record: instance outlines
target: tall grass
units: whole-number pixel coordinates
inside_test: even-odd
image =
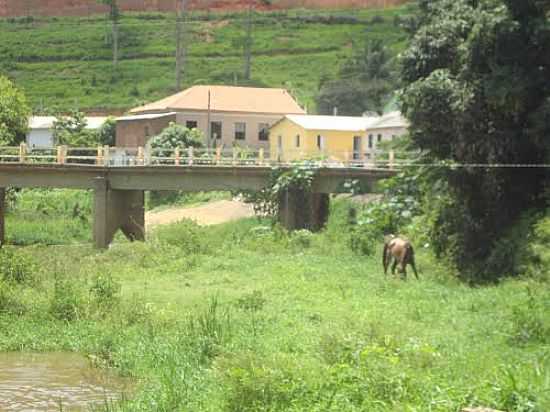
[[[33,283],[4,282],[0,288],[0,301],[24,310],[0,311],[0,350],[68,350],[86,353],[98,367],[108,367],[136,380],[137,386],[130,399],[104,406],[108,411],[457,411],[466,406],[485,406],[508,411],[545,411],[550,409],[550,359],[548,342],[550,289],[545,278],[525,277],[503,281],[500,285],[471,288],[459,281],[425,249],[419,248],[416,260],[422,272],[421,281],[383,277],[378,251],[368,258],[350,252],[345,203],[333,202],[331,220],[325,232],[291,234],[254,218],[212,227],[200,227],[187,221],[163,228],[147,243],[117,243],[106,252],[98,252],[89,247],[61,247],[33,246],[13,252],[36,265]]]

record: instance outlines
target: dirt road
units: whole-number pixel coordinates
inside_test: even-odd
[[[208,204],[194,207],[171,208],[166,210],[145,212],[146,229],[151,229],[158,225],[173,223],[186,218],[191,219],[202,225],[209,225],[222,223],[237,219],[254,216],[252,205],[232,200],[222,200],[209,203]]]

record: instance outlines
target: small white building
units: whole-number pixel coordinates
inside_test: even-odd
[[[34,116],[29,119],[29,128],[26,137],[26,143],[29,148],[51,148],[55,146],[53,135],[53,127],[56,117],[52,116]],[[87,124],[85,129],[95,130],[99,129],[107,119],[107,117],[86,117]]]

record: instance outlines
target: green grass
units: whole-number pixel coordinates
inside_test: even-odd
[[[0,20],[0,74],[8,75],[27,95],[35,110],[45,109],[90,108],[124,109],[163,97],[174,92],[174,15],[144,13],[139,14],[125,14],[121,22],[121,62],[116,73],[111,64],[111,47],[108,41],[109,28],[103,16],[87,18],[44,18],[27,23],[11,19]],[[394,17],[410,14],[410,5],[398,8],[382,10],[317,11],[297,10],[285,12],[258,13],[254,30],[252,84],[289,88],[302,104],[312,109],[320,78],[334,76],[341,62],[352,53],[353,45],[361,48],[365,38],[384,40],[395,54],[405,47],[406,35],[394,22]],[[188,24],[191,40],[188,50],[188,62],[185,86],[201,83],[233,84],[235,74],[239,75],[242,71],[241,49],[234,45],[243,34],[243,14],[207,14],[193,13]],[[336,23],[321,19],[328,16],[347,16],[359,19],[360,23]],[[373,16],[382,16],[383,21],[373,22]]]
[[[498,285],[473,288],[462,284],[424,248],[417,251],[421,281],[383,277],[378,250],[372,257],[357,256],[349,252],[345,203],[334,202],[328,228],[318,235],[301,232],[292,235],[252,218],[213,227],[200,227],[188,221],[156,230],[147,243],[116,242],[108,251],[100,252],[88,246],[47,247],[38,245],[16,249],[14,260],[24,262],[17,282],[0,281],[0,350],[73,351],[87,353],[99,367],[109,367],[136,380],[137,388],[129,402],[111,406],[111,410],[142,411],[457,411],[467,405],[482,405],[508,411],[545,411],[550,409],[550,289],[546,282],[525,278],[505,281]]]

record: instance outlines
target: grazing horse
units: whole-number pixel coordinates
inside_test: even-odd
[[[385,276],[387,273],[387,269],[391,262],[392,258],[394,259],[392,266],[392,274],[395,274],[395,270],[398,263],[400,264],[400,271],[406,279],[407,275],[406,270],[407,263],[411,265],[417,279],[419,279],[415,265],[414,254],[414,250],[412,244],[408,240],[392,235],[385,237],[383,253],[383,263]]]

